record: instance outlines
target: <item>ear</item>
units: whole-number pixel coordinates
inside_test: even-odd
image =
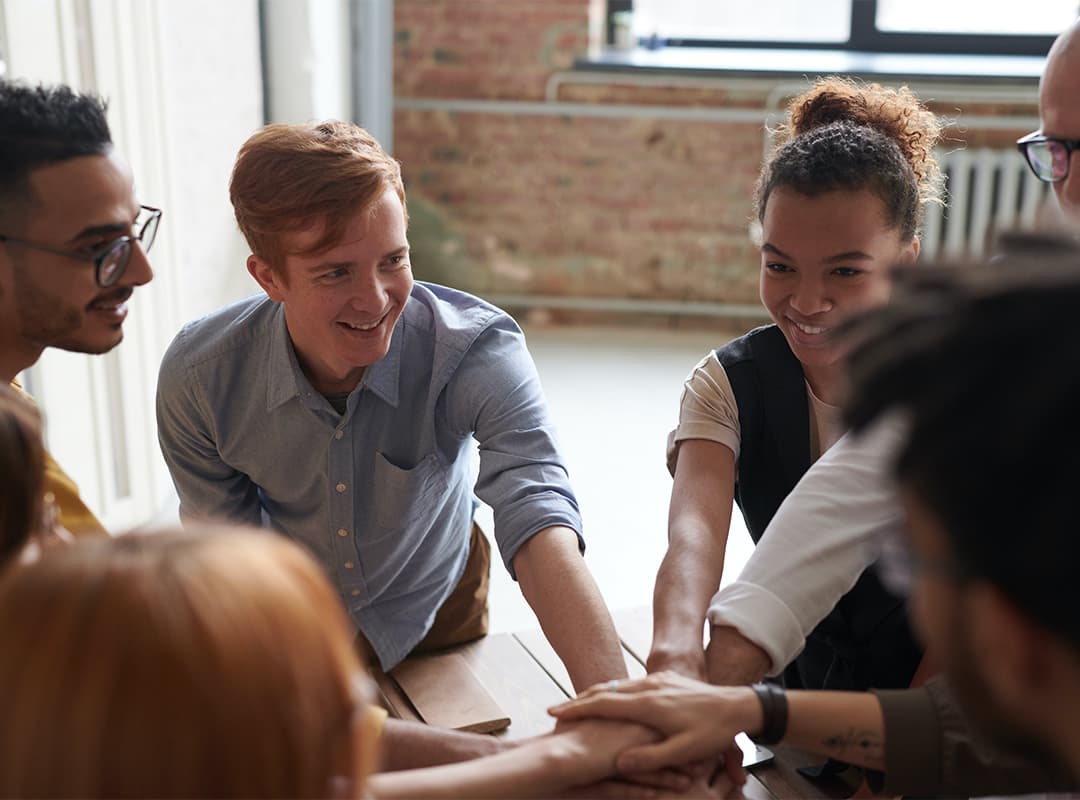
[[[282,278],[266,261],[251,253],[247,260],[247,268],[249,273],[274,302],[283,302],[284,296],[282,289],[284,285]]]
[[[974,652],[978,667],[994,697],[1004,708],[1012,710],[1029,708],[1037,698],[1057,691],[1054,680],[1056,648],[1050,634],[1013,604],[1011,600],[996,587],[986,582],[978,582],[968,588],[970,619]]]
[[[921,245],[919,237],[915,236],[903,249],[897,262],[899,265],[909,265],[914,263],[917,259],[920,252]]]

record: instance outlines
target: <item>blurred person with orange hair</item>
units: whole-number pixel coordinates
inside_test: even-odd
[[[357,644],[369,659],[388,671],[410,654],[469,641],[486,634],[490,545],[472,520],[478,497],[494,509],[494,536],[503,559],[577,688],[626,675],[620,644],[606,606],[584,560],[581,518],[539,380],[520,328],[507,314],[480,299],[447,287],[413,280],[401,168],[366,131],[349,123],[330,121],[297,125],[268,125],[251,136],[239,151],[230,186],[236,219],[251,249],[246,268],[264,291],[190,323],[176,336],[161,364],[157,400],[160,446],[177,488],[183,520],[219,519],[274,528],[306,546],[331,577],[361,635]],[[479,442],[479,477],[472,482],[474,442]]]
[[[209,527],[158,533],[134,533],[111,540],[85,541],[9,572],[0,582],[0,796],[98,797],[361,797],[366,788],[379,797],[454,796],[487,797],[548,795],[611,775],[619,750],[653,740],[654,734],[640,727],[618,723],[594,723],[536,739],[495,756],[461,764],[370,777],[377,757],[379,718],[371,708],[367,681],[353,645],[351,627],[332,586],[302,549],[283,538],[256,531]]]

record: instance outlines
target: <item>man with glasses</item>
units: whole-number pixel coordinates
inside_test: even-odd
[[[145,255],[154,240],[162,212],[137,204],[130,166],[113,148],[102,99],[76,93],[65,87],[32,87],[0,80],[0,379],[13,383],[17,374],[33,365],[48,346],[92,355],[108,352],[122,340],[128,302],[135,287],[150,282],[153,273]],[[80,499],[76,486],[50,458],[46,485],[60,507],[61,523],[75,534],[104,531]]]
[[[1018,145],[1037,177],[1052,184],[1061,209],[1073,224],[1080,226],[1080,179],[1071,168],[1074,154],[1080,149],[1080,20],[1058,37],[1050,51],[1040,84],[1040,130],[1020,139]]]

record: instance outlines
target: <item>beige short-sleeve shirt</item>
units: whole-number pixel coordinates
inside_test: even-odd
[[[702,439],[721,443],[733,451],[737,465],[739,459],[741,435],[737,402],[725,370],[715,352],[711,352],[697,364],[685,381],[680,403],[679,421],[677,427],[669,434],[667,448],[667,463],[669,471],[674,475],[680,442],[690,439]],[[827,404],[817,398],[807,383],[807,393],[809,409],[810,453],[812,463],[843,435],[842,412],[840,407]]]

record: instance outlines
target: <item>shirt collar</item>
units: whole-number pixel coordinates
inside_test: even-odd
[[[288,332],[283,305],[277,304],[271,324],[267,395],[267,409],[272,410],[307,391],[314,391],[300,367]],[[361,384],[394,408],[398,407],[401,362],[405,323],[404,312],[397,321],[386,357],[368,367]]]

